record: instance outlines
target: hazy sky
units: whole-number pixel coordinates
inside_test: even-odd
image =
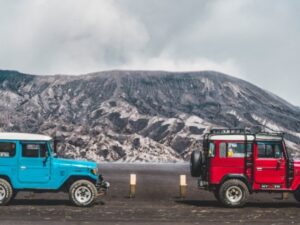
[[[300,75],[300,1],[294,0],[140,0],[0,0],[0,68],[18,70],[22,72],[37,74],[79,74],[103,70],[118,69],[167,70],[174,71],[215,70],[242,78],[273,92],[300,107]]]

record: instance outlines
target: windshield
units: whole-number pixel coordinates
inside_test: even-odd
[[[53,140],[49,141],[48,147],[49,145],[49,150],[52,156],[56,156],[56,153],[54,151],[54,141]]]
[[[287,155],[288,158],[292,160],[295,158],[295,154],[292,150],[291,152],[291,148],[290,150],[289,148],[286,144],[285,140],[283,140],[283,145],[285,149],[285,151]]]
[[[294,153],[286,146],[285,146],[287,154],[289,159],[294,159],[295,157],[295,153]]]

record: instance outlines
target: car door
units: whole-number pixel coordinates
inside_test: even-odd
[[[256,149],[255,165],[254,172],[254,179],[256,184],[260,185],[260,188],[273,189],[280,188],[285,186],[286,176],[286,162],[285,157],[283,153],[283,148],[282,143],[278,142],[257,142]]]
[[[21,154],[19,164],[19,181],[22,183],[47,183],[50,179],[50,158],[48,158],[49,153],[48,151],[48,147],[46,143],[36,143],[32,142],[34,143],[22,143],[21,146]]]

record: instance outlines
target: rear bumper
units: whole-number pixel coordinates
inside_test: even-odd
[[[202,180],[201,176],[199,179],[198,177],[198,188],[201,189],[207,189],[208,187],[208,182],[203,180]]]

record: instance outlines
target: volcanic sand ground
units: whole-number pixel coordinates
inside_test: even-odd
[[[280,200],[280,194],[271,194],[267,193],[255,194],[251,196],[249,202],[244,208],[238,209],[233,209],[225,208],[217,202],[211,193],[197,189],[196,180],[189,176],[189,169],[187,164],[101,164],[101,170],[105,177],[111,184],[111,188],[108,194],[97,201],[96,205],[89,208],[81,208],[71,205],[68,199],[68,195],[63,193],[52,193],[34,194],[27,192],[19,193],[9,206],[0,207],[0,224],[9,224],[13,225],[22,224],[43,224],[47,225],[72,224],[103,224],[107,225],[114,224],[161,224],[165,225],[170,224],[270,224],[300,224],[300,205],[294,199],[291,194],[288,200]],[[178,198],[179,194],[179,174],[187,174],[188,182],[188,188],[187,197],[183,200]],[[136,198],[132,199],[128,198],[129,190],[129,173],[137,173],[137,189]]]

